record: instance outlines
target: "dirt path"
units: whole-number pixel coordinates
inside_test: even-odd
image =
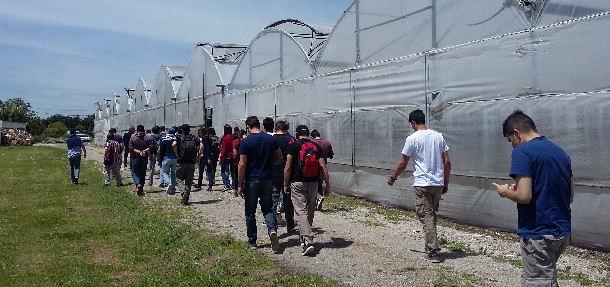
[[[285,233],[285,226],[278,229],[281,245],[280,253],[274,254],[271,250],[261,214],[257,214],[259,237],[259,252],[269,258],[290,269],[319,274],[329,279],[337,280],[341,286],[501,286],[519,286],[520,268],[512,265],[511,260],[520,261],[518,243],[513,240],[507,240],[502,234],[491,231],[473,233],[445,227],[439,227],[439,234],[453,244],[468,248],[472,253],[444,249],[441,253],[445,261],[439,264],[430,263],[422,258],[423,240],[420,222],[413,219],[390,222],[382,215],[363,207],[354,209],[338,209],[326,212],[316,212],[314,222],[315,244],[316,250],[312,257],[300,256],[301,248],[296,233]],[[221,192],[222,185],[218,176],[213,192],[195,189],[191,194],[191,203],[187,206],[179,206],[179,196],[168,196],[158,186],[158,177],[153,188],[147,185],[144,200],[165,201],[168,208],[185,208],[189,215],[183,220],[194,226],[199,226],[231,235],[245,242],[246,234],[243,199]],[[570,247],[571,252],[561,257],[558,267],[568,271],[567,275],[580,276],[593,280],[607,278],[610,267],[606,254]],[[88,146],[88,158],[101,162],[103,150],[99,147]],[[561,286],[582,286],[575,280],[559,279]],[[125,182],[129,182],[132,178],[125,172]]]

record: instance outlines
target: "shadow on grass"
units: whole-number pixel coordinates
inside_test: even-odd
[[[189,202],[189,205],[194,204],[200,205],[211,204],[217,203],[221,201],[222,200],[214,199],[213,200],[199,201],[193,202]]]

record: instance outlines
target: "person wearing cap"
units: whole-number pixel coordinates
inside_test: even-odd
[[[166,187],[166,193],[171,195],[175,194],[176,184],[176,172],[177,162],[178,158],[174,152],[173,145],[174,141],[176,140],[175,133],[176,132],[174,128],[169,128],[168,133],[163,136],[161,143],[158,149],[157,155],[158,155],[157,159],[160,163],[161,176],[161,180],[162,184]]]
[[[330,194],[330,185],[327,167],[323,155],[322,148],[317,144],[309,139],[309,128],[305,125],[300,125],[295,129],[297,140],[289,145],[286,150],[287,155],[284,172],[284,194],[291,197],[300,233],[300,240],[303,245],[302,255],[310,255],[314,250],[313,242],[314,238],[311,226],[313,222],[318,190],[318,171],[321,170],[322,176],[326,183],[325,190],[325,194]],[[311,165],[307,159],[313,159],[317,161],[317,165]]]
[[[137,133],[131,136],[129,143],[130,153],[130,165],[133,179],[137,189],[136,190],[137,195],[145,195],[143,190],[146,177],[146,173],[148,162],[148,156],[153,146],[151,139],[145,134],[145,130],[143,125],[137,125]]]
[[[176,177],[178,180],[179,190],[182,198],[181,202],[186,205],[188,202],[196,168],[196,164],[200,162],[200,157],[203,151],[204,146],[198,138],[190,133],[190,125],[186,124],[181,125],[182,134],[176,137],[176,141],[172,142],[172,147],[178,158],[178,163],[176,171]]]
[[[261,210],[264,216],[273,251],[278,251],[280,246],[277,234],[277,226],[275,214],[272,208],[273,176],[272,169],[274,164],[282,163],[283,159],[282,154],[275,139],[271,136],[265,133],[260,131],[260,120],[255,116],[251,116],[247,118],[246,123],[250,135],[243,139],[238,150],[240,157],[238,172],[238,194],[245,199],[245,213],[247,232],[247,247],[250,249],[257,249],[257,227],[255,218],[257,203],[260,201]]]

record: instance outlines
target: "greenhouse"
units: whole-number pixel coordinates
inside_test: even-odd
[[[571,158],[576,194],[572,209],[573,244],[601,250],[610,250],[608,238],[610,227],[610,180],[607,173],[610,155],[605,148],[610,140],[610,70],[605,48],[609,41],[606,34],[610,26],[610,4],[604,1],[537,0],[453,1],[424,0],[412,1],[388,0],[372,1],[356,0],[348,7],[336,25],[318,26],[291,19],[276,22],[263,30],[228,64],[235,68],[231,76],[211,79],[208,71],[220,71],[221,60],[210,56],[195,68],[191,68],[195,53],[183,71],[159,72],[148,107],[135,105],[135,111],[115,114],[110,101],[99,104],[96,116],[96,141],[112,126],[122,131],[135,124],[172,126],[187,123],[197,126],[214,126],[218,131],[223,124],[245,127],[244,120],[249,115],[289,120],[292,130],[300,123],[317,130],[334,145],[335,157],[329,164],[333,192],[361,197],[387,205],[415,209],[410,165],[394,187],[388,187],[385,182],[398,163],[405,138],[413,132],[405,117],[416,108],[425,110],[428,127],[442,133],[450,148],[452,174],[448,193],[443,196],[439,215],[464,223],[510,231],[516,231],[517,213],[515,204],[498,196],[491,182],[509,183],[511,146],[502,135],[501,123],[513,110],[520,109],[533,118],[540,133],[565,149]],[[172,73],[189,78],[189,85],[172,79]],[[200,65],[216,68],[204,71]],[[191,76],[188,69],[200,69]]]

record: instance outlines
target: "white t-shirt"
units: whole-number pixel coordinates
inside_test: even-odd
[[[444,139],[441,134],[428,128],[427,130],[420,130],[407,137],[402,153],[413,159],[413,166],[414,186],[444,186],[444,166],[442,158],[442,153],[448,151],[448,147]]]

